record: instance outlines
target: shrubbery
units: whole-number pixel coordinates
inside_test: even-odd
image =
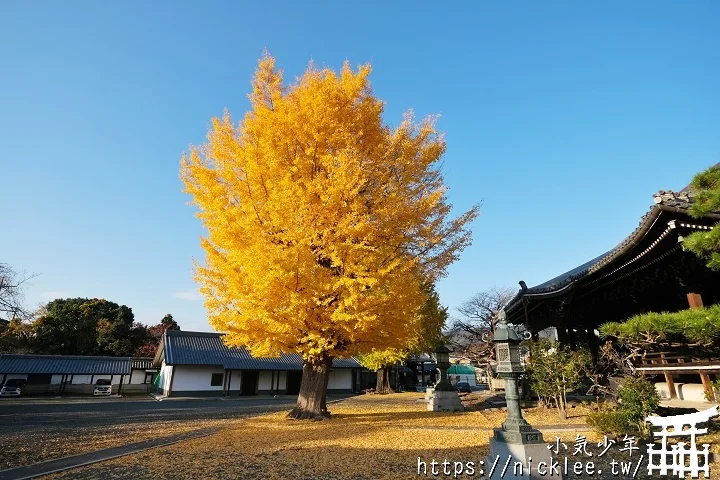
[[[541,402],[547,406],[553,406],[557,408],[562,419],[567,418],[567,393],[571,392],[580,387],[588,366],[591,362],[589,355],[585,351],[574,352],[545,340],[530,343],[530,356],[528,372],[532,388],[537,394]]]
[[[614,404],[606,403],[599,403],[594,411],[588,414],[587,420],[587,424],[595,428],[598,433],[613,435],[618,437],[632,430],[630,422],[627,414],[618,410]]]
[[[653,384],[644,378],[626,377],[622,382],[618,390],[617,405],[613,405],[606,403],[599,404],[597,410],[589,414],[587,423],[595,428],[599,433],[620,436],[631,432],[647,435],[650,431],[645,419],[659,407],[660,398]]]

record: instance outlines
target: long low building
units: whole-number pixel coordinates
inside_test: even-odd
[[[154,360],[154,366],[160,369],[160,373],[155,383],[158,393],[168,396],[224,395],[228,396],[270,394],[299,394],[302,371],[302,358],[296,354],[286,354],[273,358],[255,358],[244,348],[229,347],[222,341],[223,334],[216,333],[169,330],[163,336]],[[328,393],[352,393],[358,391],[361,365],[355,358],[333,359],[328,386]]]
[[[93,386],[98,379],[107,379],[115,386],[112,391],[119,393],[149,393],[157,370],[152,363],[152,359],[144,358],[92,356],[40,355],[20,354],[1,354],[0,359],[0,377],[3,384],[10,379],[21,379],[26,381],[23,393],[92,393]]]

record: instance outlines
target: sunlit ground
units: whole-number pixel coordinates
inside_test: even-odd
[[[319,422],[287,420],[284,413],[271,414],[240,421],[209,437],[151,450],[58,475],[54,478],[159,478],[312,479],[354,480],[417,478],[418,456],[424,461],[479,462],[488,454],[488,441],[493,427],[499,426],[505,416],[504,411],[478,411],[450,413],[427,412],[418,392],[387,395],[365,395],[331,405],[332,419]],[[561,423],[554,411],[536,408],[525,410],[525,418],[535,426],[557,425]],[[584,425],[584,409],[579,407],[571,410],[566,425]],[[557,432],[558,436],[571,447],[579,430]],[[582,432],[592,442],[597,442],[598,436],[588,432]],[[545,431],[546,441],[554,440],[555,432]],[[481,478],[476,472],[475,476],[458,476],[458,478]]]
[[[488,478],[479,474],[480,461],[485,460],[492,428],[500,425],[506,415],[504,411],[485,410],[450,413],[427,412],[418,392],[387,395],[367,395],[353,398],[331,405],[332,419],[320,422],[288,420],[283,412],[227,423],[221,432],[211,436],[151,450],[55,475],[51,478],[86,478],[109,479],[131,478],[281,480],[355,480],[445,478]],[[524,416],[532,425],[541,429],[547,443],[556,443],[556,436],[569,447],[559,455],[569,457],[571,469],[574,461],[595,462],[594,475],[573,475],[571,470],[567,478],[634,478],[640,479],[663,478],[659,473],[647,474],[647,455],[635,473],[637,463],[645,449],[622,452],[620,441],[600,457],[602,436],[589,431],[585,425],[586,408],[578,406],[569,410],[569,418],[563,423],[554,411],[542,408],[524,409]],[[431,461],[475,462],[475,475],[460,474],[418,475],[418,458],[429,467]],[[573,453],[578,434],[587,438],[586,449],[593,457]],[[623,476],[620,465],[610,466],[613,459],[633,467]],[[719,478],[719,464],[712,464],[710,479]]]

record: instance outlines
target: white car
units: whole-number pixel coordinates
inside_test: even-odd
[[[26,380],[22,379],[11,379],[7,380],[0,390],[0,396],[20,396],[22,391],[22,387],[26,384]]]
[[[97,379],[93,393],[94,396],[108,395],[112,395],[112,385],[110,380],[106,379]]]

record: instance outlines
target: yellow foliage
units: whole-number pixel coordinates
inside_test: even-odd
[[[408,350],[388,349],[382,350],[374,350],[367,354],[360,355],[359,360],[363,367],[375,371],[384,368],[389,365],[395,364],[397,362],[404,362],[409,353]]]
[[[246,345],[254,355],[273,355],[283,352],[298,352],[307,361],[365,353],[378,349],[406,347],[408,337],[418,326],[418,310],[427,298],[420,285],[443,276],[447,267],[471,241],[467,225],[478,215],[477,207],[452,220],[442,177],[436,166],[446,147],[431,118],[416,124],[409,113],[395,130],[382,123],[383,103],[373,96],[369,83],[370,65],[361,66],[354,72],[346,62],[339,73],[311,66],[294,84],[286,87],[272,57],[262,57],[252,83],[251,109],[236,127],[228,114],[213,120],[206,145],[193,149],[181,160],[181,177],[209,234],[200,242],[207,255],[205,265],[197,265],[196,273],[213,328],[227,332],[226,341],[232,345]]]

